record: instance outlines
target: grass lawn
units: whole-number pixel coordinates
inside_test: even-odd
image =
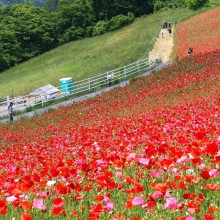
[[[12,96],[25,95],[31,91],[39,87],[50,83],[55,86],[59,86],[59,79],[63,77],[71,77],[75,80],[84,79],[130,63],[148,55],[149,51],[151,50],[161,27],[161,20],[168,20],[172,22],[175,20],[179,23],[181,21],[197,13],[187,9],[169,10],[171,11],[162,12],[151,15],[145,16],[136,20],[134,23],[116,31],[108,33],[104,35],[72,42],[55,49],[1,73],[0,76],[0,98],[4,98],[8,95]]]

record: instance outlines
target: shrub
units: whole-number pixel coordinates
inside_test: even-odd
[[[123,15],[119,15],[114,17],[112,17],[110,21],[104,21],[104,20],[97,22],[93,29],[92,36],[100,35],[106,33],[106,32],[114,30],[119,28],[134,21],[134,16],[133,14],[129,12],[127,16]]]
[[[108,30],[109,22],[107,21],[102,20],[102,21],[97,22],[93,29],[92,35],[94,36],[103,34],[107,32]]]
[[[207,0],[186,0],[187,6],[191,9],[195,10],[203,6],[205,6],[203,5],[209,1]]]
[[[61,44],[71,41],[83,38],[86,34],[86,30],[80,27],[75,27],[73,26],[71,27],[64,32],[64,33],[59,40],[60,44]]]
[[[154,12],[156,12],[165,7],[166,7],[166,3],[161,1],[156,1],[154,5]]]
[[[127,16],[123,15],[118,15],[114,17],[113,16],[109,22],[109,30],[114,30],[119,28],[134,21],[134,15],[132,13],[128,13],[128,15]]]

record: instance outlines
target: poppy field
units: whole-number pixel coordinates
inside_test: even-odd
[[[177,30],[177,36],[174,49],[174,54],[181,59],[187,56],[187,52],[189,47],[193,47],[193,54],[196,55],[201,53],[205,54],[206,53],[210,53],[210,51],[215,51],[220,49],[219,37],[220,35],[220,8],[216,8],[216,9],[208,11],[193,17],[183,22],[178,26]]]
[[[220,176],[219,172],[220,160],[220,50],[211,48],[209,52],[201,51],[192,56],[183,58],[158,72],[154,72],[150,75],[133,80],[129,85],[115,89],[98,97],[45,113],[41,116],[35,116],[29,119],[23,119],[10,125],[0,125],[0,219],[26,220],[37,219],[63,219],[90,220],[103,219],[118,220],[193,220],[202,219],[207,220],[220,219]],[[198,36],[197,41],[203,38]],[[220,45],[220,36],[217,43]],[[177,38],[182,36],[178,33]]]

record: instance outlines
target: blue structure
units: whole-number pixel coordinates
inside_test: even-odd
[[[73,83],[72,78],[62,78],[58,81],[60,81],[60,87],[62,92],[65,93],[67,92],[72,93],[74,89],[73,87]]]

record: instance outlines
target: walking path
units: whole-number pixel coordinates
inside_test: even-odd
[[[149,58],[153,57],[153,54],[159,52],[161,55],[162,62],[165,63],[171,61],[170,56],[172,51],[173,45],[173,33],[174,29],[173,27],[171,37],[167,29],[162,29],[156,41],[153,49],[149,53]],[[163,33],[163,38],[162,35],[162,31]]]

